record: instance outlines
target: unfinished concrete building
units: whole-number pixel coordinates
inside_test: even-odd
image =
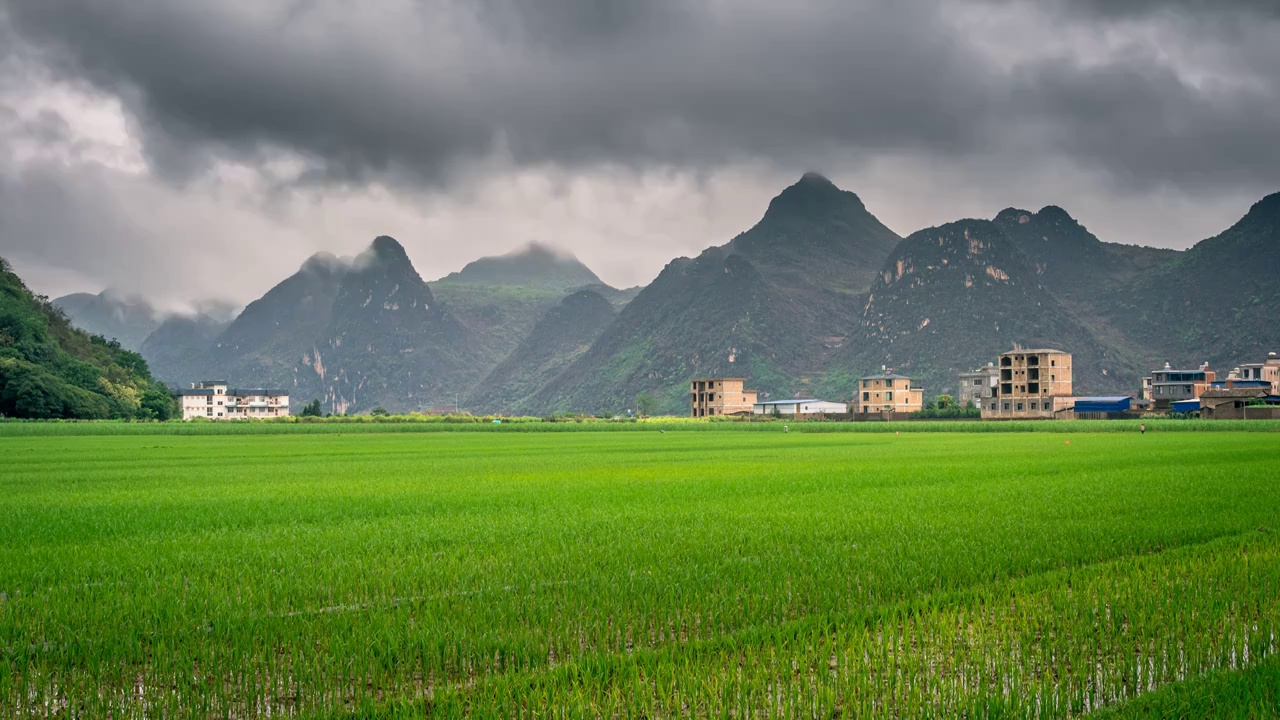
[[[1000,355],[998,362],[999,380],[995,396],[985,401],[981,408],[983,419],[1024,419],[1053,418],[1056,412],[1072,407],[1072,354],[1053,349],[1016,349]]]
[[[690,385],[691,417],[696,418],[743,414],[752,414],[753,408],[757,401],[757,391],[744,389],[745,378],[698,378],[692,380]]]

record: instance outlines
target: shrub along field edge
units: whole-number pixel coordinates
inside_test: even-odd
[[[1148,432],[1280,432],[1280,420],[1210,420],[1188,419],[1000,421],[932,420],[889,422],[840,422],[817,420],[760,419],[756,420],[714,420],[667,417],[639,419],[557,418],[405,415],[401,416],[351,416],[326,418],[294,417],[268,420],[139,422],[117,421],[46,421],[0,420],[0,437],[132,435],[255,435],[376,433],[461,432],[611,432],[722,431],[834,433],[944,432],[953,433],[1001,433],[1024,432],[1055,433],[1141,432],[1142,423]]]

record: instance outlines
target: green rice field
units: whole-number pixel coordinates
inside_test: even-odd
[[[298,431],[188,430],[193,425],[0,425],[0,718],[493,717],[981,718],[1280,717],[1280,432],[1220,432],[839,432],[765,424],[735,427],[703,423],[695,433],[643,423],[627,432],[396,432],[396,426],[290,425]]]

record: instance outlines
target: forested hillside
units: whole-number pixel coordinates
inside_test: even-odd
[[[0,258],[0,416],[43,419],[169,419],[175,404],[166,386],[154,381],[141,354],[123,349],[118,343],[73,328],[63,312],[28,289],[6,261]]]

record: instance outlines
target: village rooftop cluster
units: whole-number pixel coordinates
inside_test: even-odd
[[[1150,413],[1178,414],[1223,419],[1280,419],[1280,359],[1273,351],[1265,361],[1242,365],[1220,380],[1206,364],[1195,370],[1173,370],[1168,364],[1142,380],[1142,389],[1134,396],[1079,397],[1073,394],[1072,355],[1060,349],[1012,349],[984,367],[958,375],[957,405],[978,410],[982,419],[1095,419],[1137,417]],[[857,379],[853,403],[830,402],[813,398],[760,401],[758,391],[745,389],[746,378],[695,378],[690,383],[690,411],[693,418],[764,415],[795,417],[847,417],[851,419],[902,420],[924,409],[924,390],[907,376],[886,372]]]
[[[1072,354],[1056,349],[1013,349],[982,368],[959,374],[955,406],[978,411],[982,419],[1095,419],[1137,417],[1150,413],[1184,415],[1221,419],[1280,419],[1280,359],[1273,351],[1264,361],[1240,365],[1222,378],[1206,364],[1192,370],[1177,370],[1168,365],[1142,379],[1141,390],[1133,396],[1082,397],[1073,395]],[[758,391],[745,389],[745,377],[704,377],[690,380],[690,416],[696,418],[771,416],[797,418],[821,417],[860,420],[905,420],[925,409],[924,390],[909,377],[884,368],[881,373],[858,378],[852,403],[806,398],[761,401]],[[290,400],[287,390],[232,388],[226,380],[205,380],[178,392],[183,419],[229,420],[288,417]]]

